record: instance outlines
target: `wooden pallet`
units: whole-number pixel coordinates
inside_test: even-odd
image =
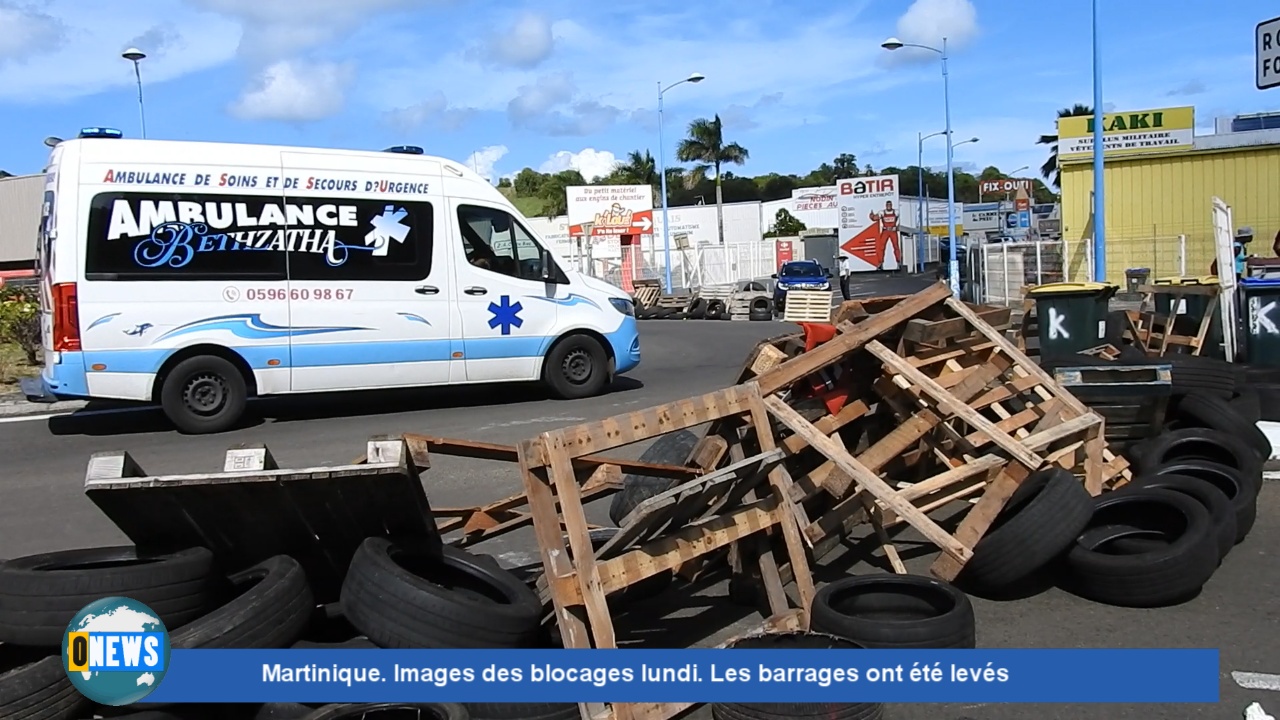
[[[1162,430],[1171,394],[1172,365],[1143,365],[1137,366],[1117,364],[1113,366],[1098,366],[1058,367],[1053,370],[1054,379],[1106,420],[1105,437],[1112,451],[1119,453],[1134,443],[1154,437]],[[1114,483],[1117,487],[1131,479],[1127,474]]]
[[[660,286],[653,284],[637,285],[633,294],[633,297],[638,308],[649,308],[654,306],[661,294],[661,290]]]
[[[1134,343],[1150,356],[1162,356],[1172,352],[1183,352],[1199,356],[1203,351],[1212,325],[1217,315],[1221,293],[1219,285],[1144,285],[1138,291],[1144,295],[1140,310],[1127,313],[1129,321],[1126,331]],[[1188,296],[1210,296],[1204,315],[1194,334],[1179,333],[1177,329],[1178,310]],[[1168,296],[1170,311],[1167,315],[1156,311],[1156,296]]]
[[[765,394],[766,410],[789,431],[779,442],[798,456],[816,451],[821,457],[814,470],[795,476],[791,498],[801,511],[796,520],[813,546],[847,533],[853,523],[870,520],[893,568],[903,571],[885,529],[905,521],[943,551],[932,571],[943,579],[954,579],[1014,489],[1033,472],[1052,464],[1073,470],[1093,495],[1123,476],[1126,463],[1105,448],[1103,419],[1063,389],[1016,348],[997,327],[983,320],[979,310],[953,299],[945,286],[939,285],[914,296],[845,304],[836,313],[842,320],[836,338],[794,358],[782,360],[772,350],[756,353],[763,372],[754,378]],[[846,402],[836,411],[810,421],[797,412],[795,399],[781,399],[801,381],[838,368],[852,378]],[[927,514],[965,498],[978,498],[954,534],[947,533]],[[836,502],[834,509],[812,519],[803,514],[822,493]],[[856,429],[862,437],[860,448],[844,446],[845,430]],[[1008,314],[990,308],[980,311],[1007,322]]]
[[[688,309],[693,301],[694,295],[688,292],[684,293],[662,295],[657,298],[655,306],[659,308],[668,308],[683,311]]]
[[[833,293],[829,291],[799,290],[791,290],[786,293],[785,298],[783,320],[787,322],[818,322],[825,323],[830,322],[833,310]]]
[[[375,438],[368,443],[367,461],[344,466],[279,469],[266,446],[240,446],[227,451],[223,472],[149,477],[127,451],[96,453],[90,459],[85,482],[85,493],[137,547],[165,553],[191,547],[209,547],[226,572],[240,571],[278,554],[290,554],[302,564],[318,602],[335,602],[351,558],[366,537],[387,536],[419,542],[441,543],[418,472],[427,465],[425,456],[414,458],[415,448],[401,438]]]
[[[802,610],[809,607],[815,591],[803,542],[790,512],[789,477],[780,463],[784,456],[775,443],[759,386],[747,384],[648,409],[543,434],[519,445],[520,466],[543,564],[546,585],[565,648],[616,648],[613,622],[605,596],[657,574],[681,568],[737,543],[751,541],[760,533],[774,531],[785,539],[789,567],[797,583],[800,608],[791,608],[771,552],[757,556],[774,624],[788,621],[807,627]],[[709,422],[733,418],[751,427],[757,452],[746,455],[738,444],[728,466],[643,501],[624,521],[617,535],[597,551],[592,547],[582,506],[584,475],[574,468],[573,460]],[[612,716],[620,720],[666,719],[688,707],[688,703],[612,705]],[[598,704],[582,705],[583,720],[605,717],[609,710]],[[767,490],[759,486],[767,478]]]

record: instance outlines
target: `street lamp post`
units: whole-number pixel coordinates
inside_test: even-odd
[[[664,106],[663,101],[665,92],[686,82],[695,84],[700,82],[706,77],[699,73],[693,73],[688,77],[663,89],[661,81],[658,82],[659,141],[658,165],[661,187],[661,202],[663,225],[664,259],[665,265],[665,283],[668,293],[673,291],[671,267],[670,238],[668,215],[668,206],[667,183],[664,158],[663,121]]]
[[[922,160],[923,154],[923,141],[933,137],[944,135],[946,133],[941,131],[925,135],[918,133],[918,160],[917,164],[918,186],[918,210],[919,222],[917,236],[917,272],[923,272],[924,268],[922,235],[926,226],[927,207],[925,197]]]
[[[121,54],[124,59],[132,61],[135,71],[135,76],[137,84],[139,109],[141,128],[141,137],[145,139],[146,135],[145,108],[144,110],[142,85],[139,65],[140,61],[146,57],[145,53],[136,48],[130,47]]]
[[[1093,68],[1094,72],[1093,85],[1094,122],[1093,135],[1094,216],[1094,240],[1093,244],[1094,278],[1095,282],[1105,282],[1106,276],[1105,251],[1104,157],[1103,110],[1101,74],[1101,57],[1098,27],[1100,8],[1100,0],[1093,0],[1092,9]]]
[[[949,258],[949,284],[954,295],[959,298],[960,292],[957,259],[957,245],[955,229],[953,159],[953,147],[951,143],[952,132],[950,118],[947,41],[944,36],[941,49],[919,44],[905,43],[896,38],[890,38],[882,43],[882,47],[891,51],[906,47],[911,47],[928,50],[937,53],[941,56],[941,66],[944,85],[944,98],[945,132],[948,140],[947,157],[948,192]]]

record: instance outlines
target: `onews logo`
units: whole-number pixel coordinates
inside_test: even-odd
[[[82,695],[101,705],[120,706],[139,702],[153,692],[163,678],[169,662],[170,648],[168,633],[158,615],[144,604],[125,597],[109,597],[92,603],[81,610],[68,625],[62,645],[62,660],[71,682]]]

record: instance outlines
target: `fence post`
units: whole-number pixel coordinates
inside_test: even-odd
[[[1186,234],[1179,234],[1179,275],[1184,278],[1187,274],[1186,261]]]

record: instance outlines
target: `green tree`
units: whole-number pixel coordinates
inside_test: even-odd
[[[704,118],[696,119],[689,124],[687,137],[678,144],[676,155],[680,161],[696,163],[688,174],[688,179],[696,181],[705,178],[709,169],[714,171],[717,212],[718,241],[724,244],[723,197],[721,174],[722,166],[726,164],[742,165],[749,159],[749,151],[734,141],[726,143],[723,136],[721,120],[717,113],[711,121]]]
[[[849,153],[842,153],[832,160],[831,165],[834,171],[834,180],[857,177],[859,174],[856,155]]]
[[[1045,163],[1041,166],[1040,171],[1045,180],[1055,189],[1060,188],[1060,171],[1058,157],[1058,144],[1059,138],[1056,129],[1053,135],[1048,134],[1040,136],[1036,143],[1049,146],[1051,152]],[[1075,117],[1093,115],[1093,107],[1077,103],[1068,108],[1063,108],[1057,111],[1057,118]]]
[[[657,171],[655,159],[647,149],[642,153],[638,151],[631,151],[624,162],[619,163],[614,170],[613,176],[623,184],[644,184],[653,185],[658,184],[660,176]]]
[[[571,186],[583,186],[588,184],[578,170],[566,170],[552,175],[544,175],[536,197],[543,201],[543,215],[547,217],[554,217],[567,214],[567,188]]]
[[[497,186],[499,188],[513,188],[513,184],[511,178],[507,177],[503,177],[498,180]]]
[[[534,197],[538,196],[542,185],[544,183],[547,176],[530,168],[526,167],[519,172],[515,177],[513,184],[519,196],[526,197]]]
[[[799,180],[799,186],[807,187],[816,186],[826,186],[834,184],[837,178],[837,170],[829,163],[822,163],[815,169]]]
[[[807,227],[805,223],[792,215],[786,208],[780,208],[775,215],[775,220],[769,231],[764,234],[764,237],[787,237],[796,236]]]

